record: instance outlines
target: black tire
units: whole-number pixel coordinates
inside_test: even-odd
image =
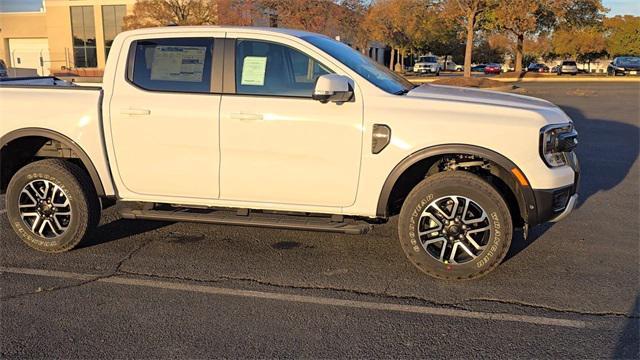
[[[486,275],[498,266],[507,254],[511,243],[513,230],[512,219],[508,207],[503,198],[494,187],[480,177],[468,172],[458,171],[447,171],[430,176],[415,186],[403,203],[398,224],[399,239],[406,256],[414,266],[426,274],[440,279],[451,280],[474,279]],[[423,245],[418,235],[421,216],[424,210],[435,200],[448,196],[463,196],[470,199],[484,209],[487,215],[489,231],[484,249],[472,260],[458,264],[454,264],[443,262],[429,254]]]
[[[72,249],[91,233],[99,223],[100,215],[100,204],[91,180],[83,169],[71,162],[59,159],[46,159],[31,163],[23,167],[12,177],[7,187],[6,205],[9,221],[16,234],[29,246],[39,251],[53,253],[63,252]],[[35,180],[46,180],[58,186],[66,195],[69,201],[69,206],[71,210],[71,216],[67,227],[60,235],[53,237],[44,237],[33,231],[21,218],[19,207],[20,196],[24,186]]]

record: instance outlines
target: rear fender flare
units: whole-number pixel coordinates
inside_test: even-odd
[[[62,134],[52,130],[41,128],[24,128],[9,132],[0,138],[0,149],[15,140],[26,137],[32,137],[34,136],[47,138],[58,141],[72,150],[77,156],[87,170],[90,177],[93,183],[98,196],[105,196],[105,193],[103,185],[99,175],[93,163],[90,158],[80,146],[68,137]]]

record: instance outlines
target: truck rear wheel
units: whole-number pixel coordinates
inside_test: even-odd
[[[473,279],[485,275],[499,265],[506,255],[512,239],[512,221],[507,204],[495,188],[478,176],[471,173],[460,171],[448,171],[435,174],[422,181],[410,192],[401,209],[399,221],[399,240],[408,259],[420,270],[429,275],[446,280]]]
[[[62,252],[72,249],[90,233],[98,224],[100,215],[99,201],[88,175],[79,167],[71,162],[58,159],[47,159],[28,164],[17,172],[8,184],[6,202],[7,213],[11,226],[21,239],[29,246],[37,250],[45,252]]]

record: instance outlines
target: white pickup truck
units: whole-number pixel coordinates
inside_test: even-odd
[[[577,134],[570,118],[556,106],[544,100],[504,93],[431,85],[416,86],[345,45],[318,34],[282,29],[207,27],[166,27],[123,32],[114,41],[101,87],[0,84],[1,191],[5,192],[8,222],[27,245],[44,252],[62,252],[74,247],[98,225],[101,209],[117,201],[123,218],[198,222],[362,234],[398,214],[398,239],[409,260],[422,272],[443,279],[471,279],[487,274],[499,264],[509,249],[514,229],[562,219],[576,206],[579,169],[575,153]]]

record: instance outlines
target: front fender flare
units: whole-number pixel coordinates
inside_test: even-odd
[[[406,157],[399,163],[394,168],[388,176],[384,184],[378,200],[376,215],[383,218],[388,217],[388,205],[391,193],[397,181],[404,172],[416,163],[427,158],[449,154],[464,154],[478,156],[491,161],[501,167],[499,176],[509,187],[515,195],[521,215],[525,222],[532,225],[537,223],[536,203],[533,191],[529,185],[525,186],[519,184],[511,172],[514,168],[520,170],[513,162],[504,156],[492,150],[481,147],[463,144],[446,144],[429,147],[419,150]]]

